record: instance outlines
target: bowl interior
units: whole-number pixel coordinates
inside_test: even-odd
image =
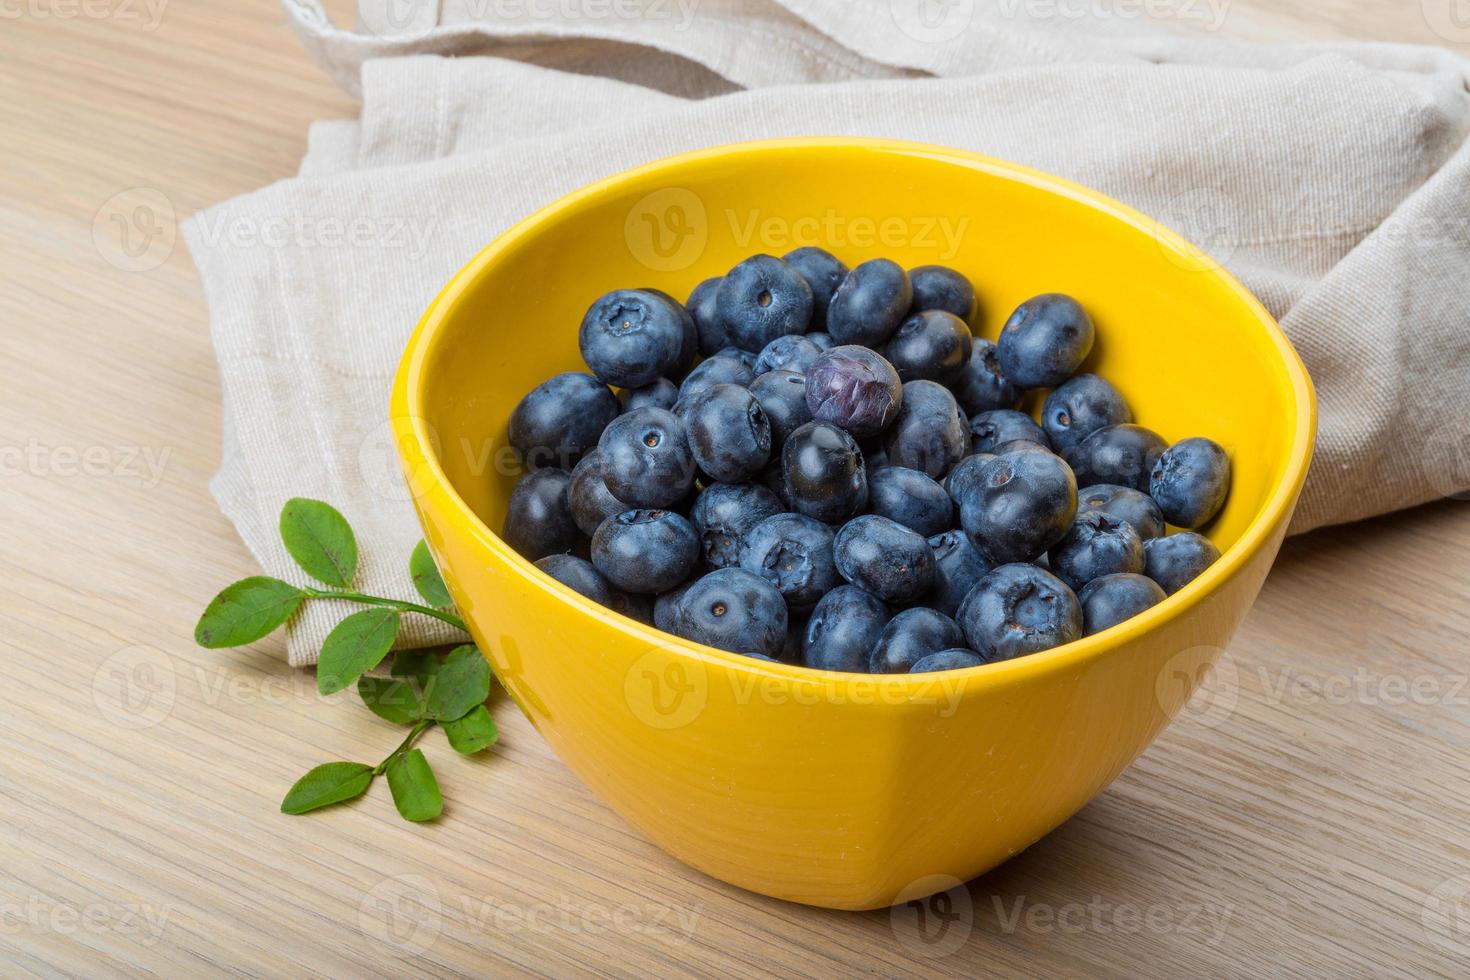
[[[447,483],[487,527],[498,534],[518,469],[506,438],[508,416],[524,393],[556,372],[585,369],[576,343],[580,320],[593,299],[614,287],[658,287],[683,300],[696,284],[756,252],[780,254],[805,244],[826,247],[850,265],[882,255],[907,266],[941,262],[962,271],[975,285],[979,300],[972,331],[993,340],[1014,306],[1038,292],[1060,291],[1075,295],[1095,319],[1098,340],[1086,367],[1120,387],[1138,420],[1171,440],[1205,434],[1228,448],[1234,469],[1232,495],[1207,534],[1225,551],[1300,481],[1309,401],[1299,364],[1271,320],[1236,282],[1167,230],[1085,189],[1022,168],[957,151],[881,142],[815,140],[752,144],[689,155],[623,174],[559,201],[502,236],[453,281],[422,329],[418,378],[408,405],[430,433]]]

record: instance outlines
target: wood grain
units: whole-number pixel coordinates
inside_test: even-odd
[[[344,694],[324,701],[283,663],[278,641],[216,654],[194,648],[189,632],[204,600],[254,566],[206,492],[220,452],[216,377],[196,278],[181,246],[146,273],[119,270],[93,243],[93,219],[115,193],[152,187],[178,216],[293,173],[311,120],[352,116],[355,107],[303,56],[273,3],[173,2],[150,31],[146,5],[70,7],[62,0],[6,4],[0,39],[0,352],[7,371],[0,397],[0,622],[6,682],[0,686],[0,972],[6,975],[385,974],[646,974],[1357,975],[1465,975],[1470,959],[1470,795],[1463,764],[1470,746],[1470,613],[1462,599],[1470,567],[1470,517],[1455,501],[1290,542],[1218,677],[1181,720],[1100,798],[1040,844],[956,896],[950,951],[917,940],[911,910],[853,915],[783,905],[712,882],[666,858],[587,794],[508,704],[498,711],[504,741],[488,759],[466,762],[434,749],[450,811],[438,826],[406,826],[379,788],[359,804],[304,820],[275,812],[282,791],[311,763],[333,757],[377,761],[398,737]],[[1437,0],[1233,3],[1224,32],[1245,37],[1442,41],[1426,14]]]

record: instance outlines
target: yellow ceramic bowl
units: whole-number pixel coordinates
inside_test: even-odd
[[[392,395],[393,422],[413,499],[455,599],[505,686],[562,759],[612,807],[673,856],[717,878],[782,899],[851,910],[878,907],[968,879],[1019,852],[1077,811],[1138,755],[1182,706],[1253,602],[1279,546],[1307,468],[1314,434],[1314,399],[1305,370],[1274,321],[1236,281],[1171,231],[1098,193],[1022,167],[952,149],[886,141],[820,138],[741,144],[683,155],[628,171],[573,193],[516,225],[476,256],[435,299],[407,347]],[[967,670],[916,676],[846,675],[756,661],[677,639],[592,603],[539,572],[498,537],[517,470],[506,441],[508,416],[523,394],[553,373],[581,369],[576,330],[591,300],[616,287],[657,287],[682,298],[699,282],[757,251],[780,254],[806,243],[827,247],[850,265],[882,255],[909,266],[940,261],[967,274],[979,291],[975,332],[993,338],[1010,310],[1031,294],[1060,290],[1078,297],[1096,321],[1098,342],[1087,366],[1117,383],[1140,421],[1170,439],[1206,434],[1229,448],[1235,469],[1231,496],[1209,533],[1225,553],[1217,565],[1167,601],[1112,630],[1042,654]]]

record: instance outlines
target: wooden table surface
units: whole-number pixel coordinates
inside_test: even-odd
[[[293,173],[311,120],[353,116],[355,107],[307,60],[270,0],[169,3],[155,25],[143,0],[10,0],[0,3],[0,456],[0,618],[4,671],[0,689],[0,975],[127,974],[670,974],[687,970],[742,974],[1460,974],[1470,973],[1470,607],[1470,512],[1454,501],[1290,541],[1219,673],[1186,713],[1115,784],[1055,833],[959,895],[945,943],[924,945],[910,912],[839,913],[794,906],[741,892],[687,870],[640,838],[576,782],[521,717],[503,707],[501,747],[484,760],[439,767],[451,811],[437,826],[402,823],[379,788],[366,803],[305,819],[279,815],[279,796],[307,765],[329,758],[379,758],[395,734],[348,697],[319,700],[311,678],[286,668],[278,638],[241,651],[202,652],[190,640],[198,610],[219,586],[254,569],[206,490],[220,453],[217,377],[196,276],[182,246],[159,268],[132,274],[107,261],[107,200],[131,187],[161,190],[178,216]],[[1235,1],[1224,30],[1242,37],[1455,41],[1454,0]]]

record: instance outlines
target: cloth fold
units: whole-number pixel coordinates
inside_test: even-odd
[[[671,153],[748,138],[818,134],[886,136],[952,145],[1022,162],[1098,188],[1176,228],[1223,262],[1279,317],[1318,385],[1321,425],[1316,459],[1291,530],[1295,532],[1412,505],[1470,487],[1470,316],[1463,285],[1470,277],[1470,98],[1465,61],[1442,50],[1386,45],[1261,45],[1123,32],[1117,24],[1049,32],[975,8],[958,34],[932,18],[915,21],[907,0],[826,4],[809,0],[701,2],[675,25],[559,16],[477,21],[475,0],[444,0],[398,37],[366,6],[362,17],[384,35],[334,29],[311,0],[286,0],[293,24],[320,61],[363,94],[360,120],[316,123],[299,176],[197,214],[183,228],[206,290],[226,412],[225,454],[213,493],[269,574],[297,577],[274,529],[281,503],[300,494],[336,503],[360,531],[363,590],[410,597],[405,562],[419,534],[385,424],[388,384],[406,336],[437,289],[476,251],[522,216],[586,182]],[[292,664],[309,664],[342,611],[317,606],[293,623],[288,650]],[[414,644],[454,639],[442,624],[408,622],[403,637]],[[491,51],[500,56],[457,58],[419,52]]]

